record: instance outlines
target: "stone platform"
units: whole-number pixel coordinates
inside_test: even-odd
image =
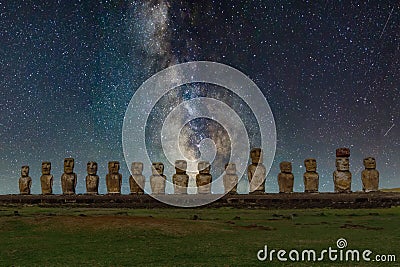
[[[271,193],[260,195],[226,195],[211,203],[202,207],[208,207],[212,208],[217,207],[252,208],[285,209],[308,208],[386,208],[394,206],[400,206],[400,193],[392,192],[380,192],[368,193],[356,192],[354,193],[291,193],[287,194]],[[0,206],[9,206],[34,205],[45,207],[77,207],[100,208],[164,208],[173,207],[157,200],[150,196],[151,195],[69,195],[0,195]],[[196,198],[207,198],[210,196],[204,195],[166,195],[162,198],[179,198],[179,201],[186,204],[194,203]]]

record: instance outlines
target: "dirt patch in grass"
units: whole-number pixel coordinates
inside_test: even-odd
[[[350,229],[355,229],[372,230],[382,230],[385,228],[381,227],[371,227],[363,225],[353,224],[347,224],[347,223],[343,225],[339,228]]]
[[[151,216],[146,217],[138,216],[131,216],[121,215],[117,216],[113,215],[98,215],[92,216],[88,215],[80,216],[42,216],[30,217],[26,217],[12,218],[15,220],[17,219],[33,226],[38,230],[43,231],[48,231],[54,229],[61,229],[72,232],[79,230],[86,229],[90,231],[105,230],[115,230],[119,231],[128,228],[132,229],[155,230],[169,234],[178,235],[184,235],[207,231],[218,231],[219,229],[218,225],[210,225],[205,222],[181,219],[155,218]]]

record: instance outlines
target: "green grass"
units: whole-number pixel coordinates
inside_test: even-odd
[[[378,254],[396,254],[398,265],[400,261],[400,207],[388,209],[370,209],[348,210],[324,209],[296,210],[238,209],[229,208],[207,209],[105,209],[24,207],[18,208],[0,207],[0,266],[184,266],[316,266],[316,263],[298,263],[262,262],[257,261],[256,253],[266,245],[271,249],[298,249],[313,249],[317,251],[331,247],[336,248],[336,240],[342,237],[347,239],[349,249],[369,249]],[[326,261],[319,264],[326,266],[355,266],[355,262],[334,262]],[[372,263],[360,262],[358,266],[397,266],[392,263]]]

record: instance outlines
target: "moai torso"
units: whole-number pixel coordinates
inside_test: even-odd
[[[266,170],[265,166],[262,163],[262,150],[259,148],[254,148],[250,151],[250,155],[252,162],[252,164],[248,166],[248,179],[250,184],[249,191],[251,193],[265,193],[265,188]]]
[[[303,176],[305,192],[310,193],[314,193],[318,192],[319,186],[319,176],[317,172],[316,173],[317,165],[316,160],[312,158],[311,158],[304,160],[304,166],[305,164],[306,171]]]
[[[209,162],[205,161],[198,162],[198,166],[199,174],[196,175],[196,183],[198,191],[197,190],[198,194],[211,194],[211,189],[212,175],[210,174],[210,170],[211,166]]]
[[[351,192],[351,182],[352,176],[350,171],[349,170],[349,162],[350,150],[347,148],[340,148],[336,150],[336,166],[337,170],[333,172],[334,188],[335,192],[338,193],[347,193]]]
[[[223,181],[225,193],[237,194],[237,189],[238,177],[236,174],[236,164],[232,163],[229,163],[225,165],[225,173],[223,177]]]
[[[29,177],[29,166],[22,166],[21,171],[21,176],[19,179],[19,186],[20,194],[24,195],[26,194],[30,194],[31,187],[32,181],[31,177]]]
[[[99,178],[98,174],[97,176],[97,171],[98,167],[97,163],[92,161],[87,163],[87,173],[88,175],[86,177],[86,190],[87,194],[89,194],[93,195],[98,194]]]
[[[74,159],[72,158],[65,158],[64,161],[64,172],[61,177],[61,181],[63,194],[72,195],[70,194],[75,194],[75,190],[77,182],[77,176],[74,172],[73,174],[74,163]]]
[[[129,178],[130,190],[131,194],[143,194],[144,192],[145,182],[145,178],[143,174],[142,176],[143,168],[143,163],[139,162],[133,162],[131,166],[131,170],[132,176],[131,174]]]
[[[108,169],[109,173],[106,176],[107,193],[110,194],[120,194],[121,192],[122,178],[122,174],[119,173],[120,165],[118,161],[112,161],[108,163]]]
[[[174,186],[174,193],[177,194],[187,194],[187,189],[189,180],[189,176],[186,173],[187,166],[187,162],[184,160],[176,160],[175,162],[175,166],[176,172],[173,176],[172,178]]]
[[[279,192],[282,193],[292,193],[293,191],[294,180],[294,176],[292,173],[292,164],[289,162],[281,162],[280,164],[280,168],[281,172],[278,174],[278,178]]]
[[[43,195],[52,194],[53,179],[53,175],[50,174],[51,170],[51,163],[49,162],[42,162],[42,174],[40,178],[41,184],[42,193]]]
[[[368,192],[378,191],[379,189],[379,173],[376,169],[376,163],[375,158],[370,157],[366,157],[363,161],[365,168],[365,170],[363,170],[361,175],[362,177],[363,191]]]
[[[163,163],[159,162],[154,162],[156,163],[152,163],[152,174],[150,177],[150,183],[152,191],[152,194],[165,194],[165,191],[166,177],[163,173],[164,171],[164,167]]]

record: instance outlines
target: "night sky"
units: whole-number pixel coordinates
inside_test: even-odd
[[[275,160],[267,177],[266,188],[267,192],[278,192],[277,177],[280,161],[292,161],[295,178],[295,191],[303,191],[304,159],[310,157],[317,159],[321,191],[333,191],[332,173],[335,169],[335,148],[348,146],[351,150],[350,167],[353,177],[353,191],[361,190],[362,159],[367,156],[376,157],[382,188],[400,187],[400,7],[398,1],[309,1],[211,1],[205,1],[201,4],[176,1],[10,1],[0,2],[0,194],[18,193],[18,181],[21,165],[29,165],[33,181],[32,194],[40,193],[41,161],[51,161],[55,184],[53,188],[54,193],[61,193],[60,179],[65,157],[75,157],[75,171],[78,175],[77,193],[85,193],[86,162],[94,160],[99,163],[100,193],[105,193],[105,179],[108,161],[120,160],[124,194],[129,192],[128,180],[129,172],[124,160],[121,135],[125,112],[132,97],[139,86],[158,71],[179,63],[202,60],[220,62],[240,70],[257,84],[271,107],[276,122],[277,142]],[[194,85],[176,89],[166,98],[160,100],[149,118],[149,152],[154,161],[160,160],[160,148],[151,145],[159,136],[163,120],[171,107],[182,101],[205,95],[212,96],[214,91],[206,86]],[[213,129],[224,130],[216,123],[199,119],[186,126],[192,143],[199,142],[204,135],[213,138]],[[226,92],[220,98],[231,104],[241,115],[250,133],[257,137],[252,115],[237,109],[242,101]],[[246,175],[238,187],[245,188]],[[170,179],[173,171],[167,168],[166,175]],[[147,174],[151,166],[144,166]]]

